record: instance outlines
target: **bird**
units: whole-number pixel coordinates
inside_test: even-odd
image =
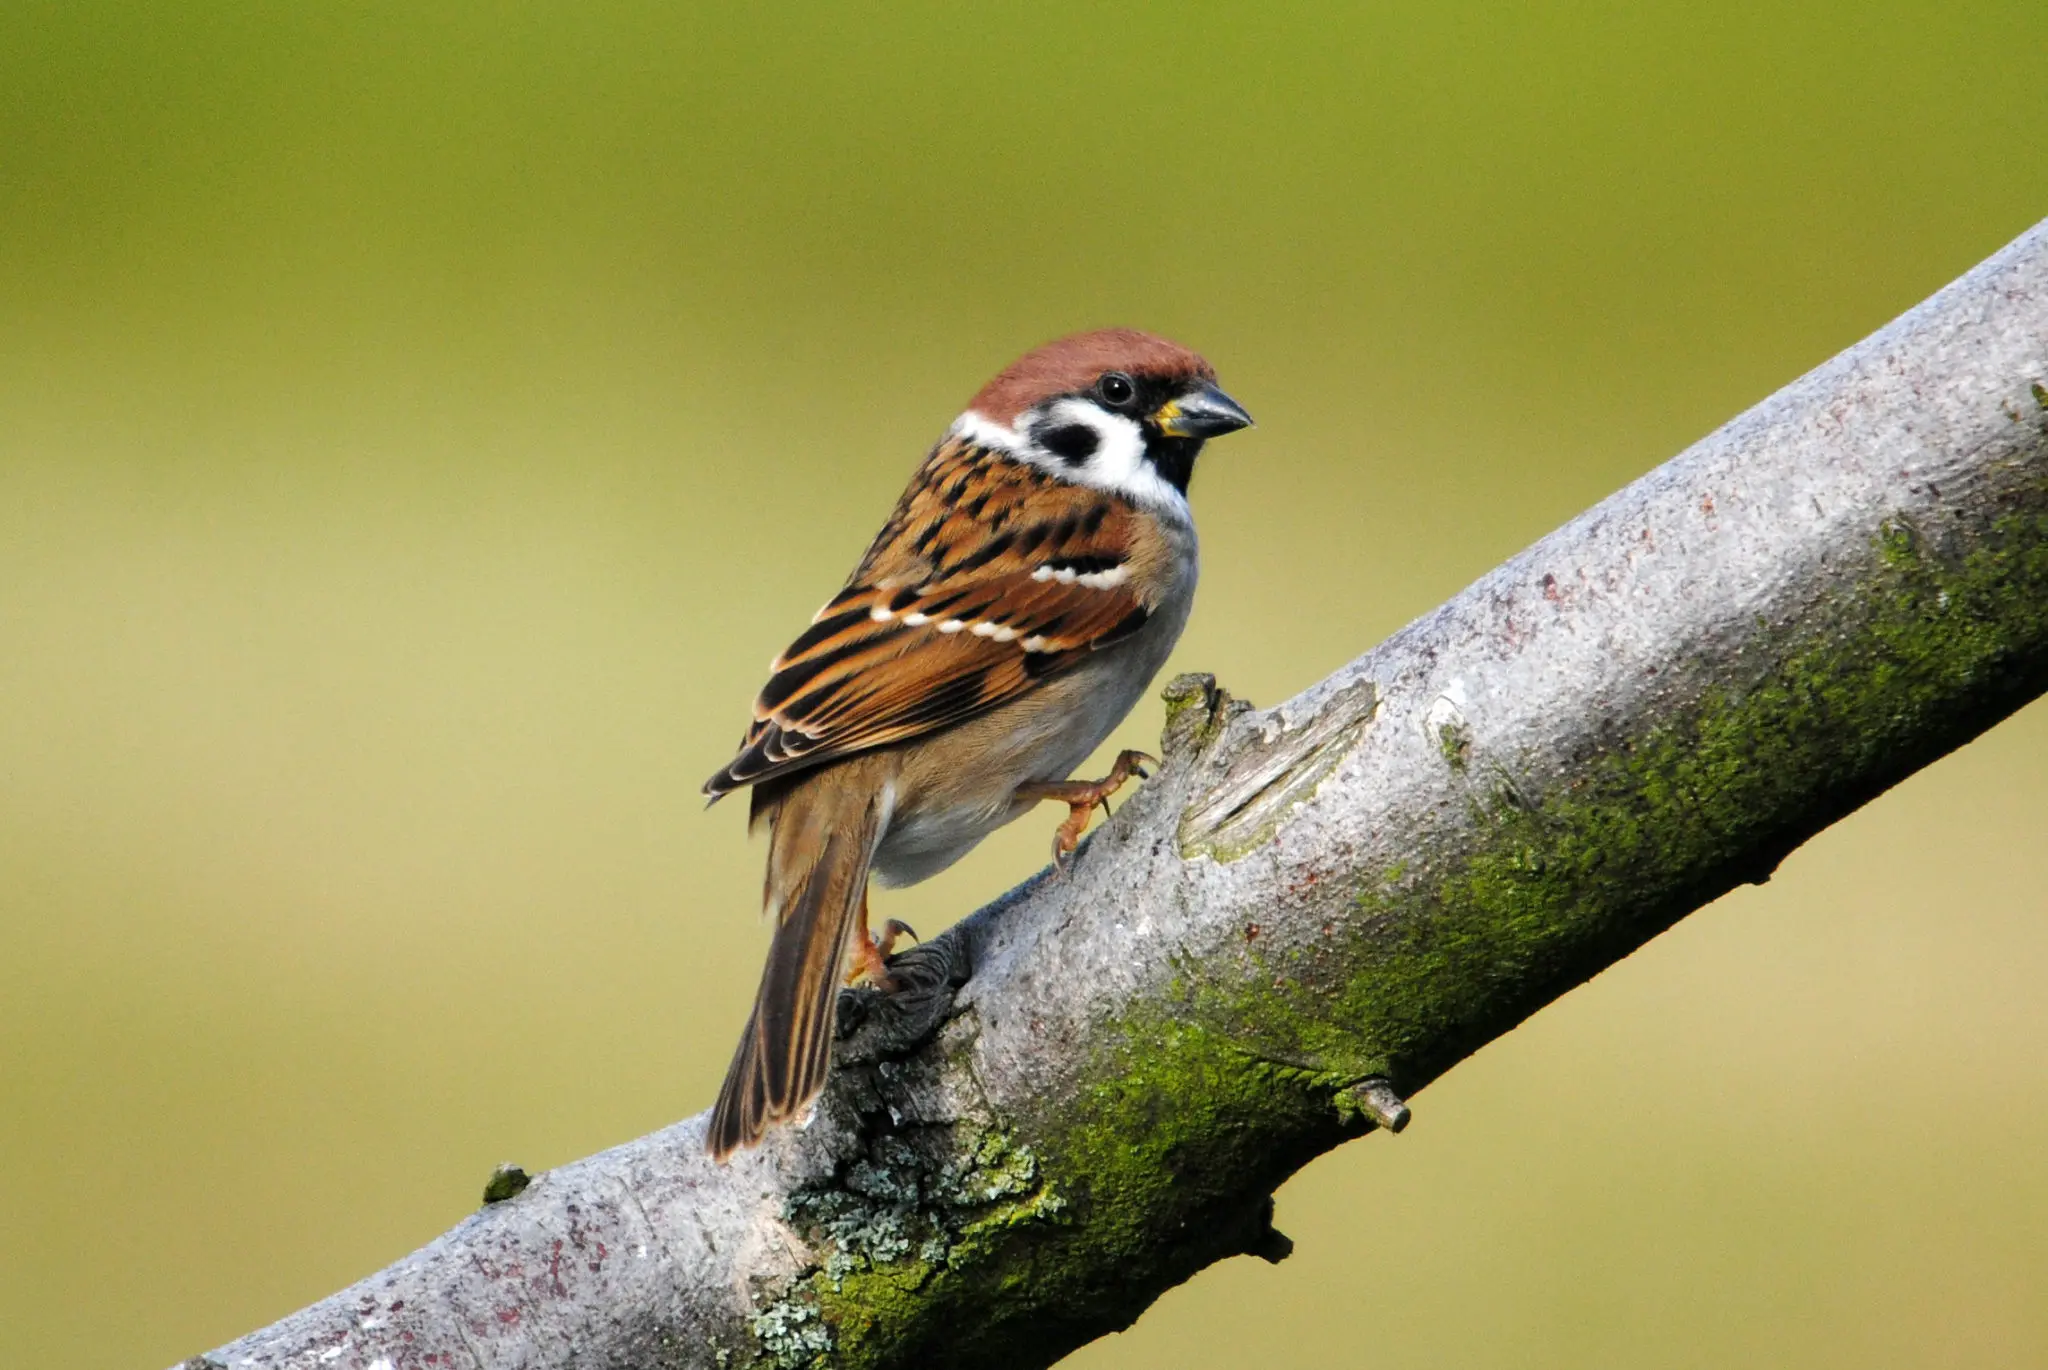
[[[1069,806],[1053,837],[1054,869],[1063,872],[1092,813],[1151,759],[1125,750],[1099,781],[1069,779],[1140,699],[1183,631],[1197,584],[1198,546],[1187,490],[1204,442],[1251,426],[1251,416],[1217,385],[1214,369],[1196,352],[1152,333],[1120,328],[1076,333],[1029,351],[984,384],[931,450],[846,583],[772,663],[736,756],[703,785],[711,800],[751,786],[750,829],[769,829],[763,909],[774,930],[759,989],[710,1119],[706,1147],[720,1161],[808,1111],[828,1076],[838,990],[844,980],[893,989],[886,960],[906,926],[892,919],[878,938],[869,929],[867,885],[908,886],[951,866],[990,833],[1047,800]]]

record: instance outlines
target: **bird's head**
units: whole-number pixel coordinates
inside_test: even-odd
[[[1249,414],[1216,385],[1214,369],[1197,353],[1155,335],[1129,329],[1108,329],[1067,336],[1023,355],[984,386],[953,426],[955,432],[1046,469],[1062,479],[1119,493],[1141,504],[1182,509],[1195,458],[1207,440],[1252,425]]]

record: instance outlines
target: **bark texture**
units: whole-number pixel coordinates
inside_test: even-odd
[[[1315,1154],[1406,1116],[1400,1098],[1736,883],[1763,880],[1797,844],[2048,688],[2048,222],[1936,296],[1572,522],[1292,701],[1256,711],[1197,676],[1170,686],[1165,769],[1083,848],[1066,880],[1031,880],[903,962],[920,988],[887,1001],[850,997],[837,1077],[813,1122],[721,1167],[704,1158],[702,1116],[546,1175],[365,1282],[189,1364],[336,1370],[430,1367],[1040,1366],[1136,1317],[1162,1290],[1227,1255],[1284,1256],[1268,1196]]]

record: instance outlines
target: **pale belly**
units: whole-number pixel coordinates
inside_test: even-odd
[[[1017,787],[1028,782],[1064,780],[1100,745],[1138,702],[1167,658],[1186,620],[1188,595],[1172,608],[1159,613],[1137,634],[1051,682],[1032,695],[949,730],[943,746],[913,744],[906,752],[895,807],[871,867],[882,885],[899,886],[916,883],[946,869],[996,829],[1037,806],[1014,798]]]

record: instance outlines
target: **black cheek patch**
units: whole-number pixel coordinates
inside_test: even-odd
[[[1033,436],[1038,445],[1049,451],[1071,466],[1080,466],[1094,454],[1099,446],[1100,436],[1093,427],[1083,424],[1068,424],[1036,430]]]

